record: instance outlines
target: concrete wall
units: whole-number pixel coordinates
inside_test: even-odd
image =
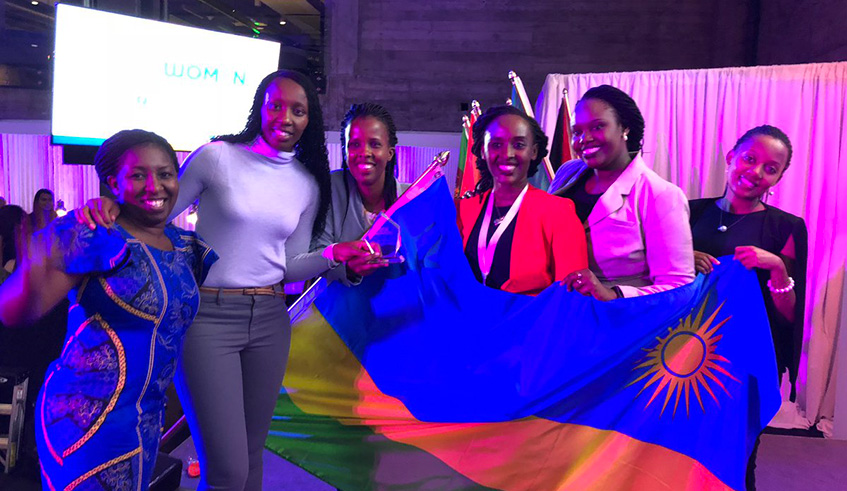
[[[453,0],[328,0],[327,8],[329,26],[328,89],[324,110],[327,123],[338,121],[351,102],[374,101],[389,107],[400,129],[423,131],[459,131],[462,103],[478,98],[484,107],[504,102],[512,90],[506,73],[514,69],[522,78],[533,103],[547,73],[576,73],[749,65],[754,59],[755,37],[750,2],[735,0],[643,0],[636,2],[625,0],[471,0],[459,3]]]
[[[757,64],[765,65],[841,61],[847,60],[847,1],[841,0],[761,0],[761,27],[758,45]]]
[[[514,69],[522,78],[533,104],[546,74],[554,72],[569,73],[696,68],[847,60],[847,0],[707,0],[472,0],[327,0],[327,93],[323,100],[327,130],[334,130],[351,102],[374,101],[386,105],[395,117],[399,130],[459,132],[461,114],[460,105],[476,98],[486,107],[504,102],[511,92],[507,72]],[[49,91],[0,87],[0,119],[49,119]]]

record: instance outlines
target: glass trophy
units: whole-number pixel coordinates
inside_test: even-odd
[[[386,260],[390,263],[402,263],[405,258],[400,254],[401,246],[401,235],[399,225],[390,218],[384,212],[380,212],[377,219],[375,221],[374,226],[364,239],[372,254],[378,250],[381,254],[380,260]]]

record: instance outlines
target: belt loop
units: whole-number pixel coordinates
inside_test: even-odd
[[[222,292],[222,288],[218,288],[217,291],[216,298],[216,302],[218,306],[222,305],[222,298],[221,300]]]

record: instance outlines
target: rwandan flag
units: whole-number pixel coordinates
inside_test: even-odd
[[[267,447],[339,489],[437,489],[572,490],[743,489],[746,465],[756,438],[780,405],[774,351],[756,276],[728,258],[709,276],[699,276],[693,284],[663,293],[602,303],[554,285],[534,298],[489,289],[475,281],[463,253],[455,221],[455,210],[444,178],[392,214],[401,228],[405,263],[392,265],[351,288],[332,283],[294,324],[290,357]]]

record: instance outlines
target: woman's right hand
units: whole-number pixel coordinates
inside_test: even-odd
[[[85,205],[74,212],[78,223],[86,225],[93,231],[97,225],[104,227],[111,227],[115,222],[120,212],[119,205],[113,200],[107,197],[99,197],[88,200]]]
[[[341,263],[345,263],[356,257],[366,256],[370,256],[371,254],[366,242],[362,240],[355,241],[335,243],[332,247],[332,253],[334,261]]]
[[[333,256],[336,261],[345,263],[346,267],[357,275],[362,277],[370,274],[379,269],[388,265],[388,261],[381,259],[381,252],[377,249],[373,253],[364,240],[362,240],[338,243],[333,246]]]
[[[695,269],[698,273],[707,274],[711,273],[713,269],[714,265],[719,265],[720,263],[716,258],[706,253],[698,251],[694,251],[694,261]]]

